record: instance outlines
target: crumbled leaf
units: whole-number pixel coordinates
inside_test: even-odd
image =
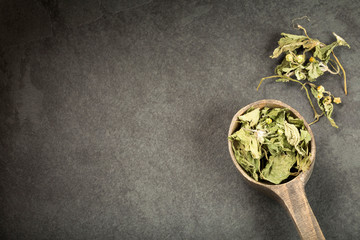
[[[281,154],[277,155],[273,155],[269,157],[269,161],[265,167],[262,171],[260,177],[270,182],[275,184],[279,184],[290,176],[290,170],[296,161],[296,159],[294,155],[284,154]]]
[[[304,125],[304,124],[303,120],[299,119],[300,118],[295,118],[290,115],[286,117],[288,118],[287,119],[288,123],[294,124],[297,128],[301,129]]]
[[[278,65],[275,69],[275,74],[282,75],[283,75],[283,69],[286,68],[290,67],[290,62],[286,60],[286,59],[285,57],[281,64]]]
[[[284,122],[285,136],[287,137],[287,141],[293,146],[299,145],[298,144],[300,140],[300,135],[298,130],[295,125],[291,124],[290,124],[286,121]]]
[[[259,108],[254,109],[253,111],[249,112],[246,114],[239,117],[239,120],[246,121],[250,123],[250,127],[251,127],[257,124],[259,120],[260,116],[260,112]]]
[[[275,49],[271,57],[272,58],[276,58],[282,54],[283,52],[292,51],[293,51],[301,47],[304,43],[303,41],[307,40],[306,36],[296,35],[283,33],[280,35],[284,36],[278,41],[279,47]]]
[[[293,146],[297,150],[299,154],[303,155],[305,154],[299,146],[300,140],[300,135],[299,131],[295,125],[291,124],[286,121],[284,121],[284,125],[285,135],[289,144]]]
[[[311,87],[311,92],[316,99],[317,99],[320,92],[318,91],[317,90],[315,87]]]
[[[306,73],[301,69],[303,68],[296,68],[295,73],[295,77],[296,75],[297,80],[302,80],[306,79]]]
[[[239,117],[240,121],[240,128],[227,138],[232,142],[232,148],[236,159],[240,166],[256,181],[262,180],[277,184],[281,183],[291,175],[294,176],[301,171],[305,171],[307,162],[302,159],[309,159],[309,145],[311,140],[311,136],[306,129],[302,120],[293,116],[288,109],[280,108],[264,108],[251,109],[242,116]],[[297,169],[299,172],[290,172],[291,169]]]
[[[331,53],[336,46],[338,45],[337,42],[333,42],[332,44],[322,47],[318,46],[315,48],[314,57],[316,57],[320,59],[325,61],[329,58]]]
[[[235,157],[240,166],[246,171],[250,173],[253,178],[257,181],[258,181],[258,176],[257,172],[259,171],[260,167],[260,160],[258,159],[253,159],[250,154],[245,154],[245,156],[242,155],[240,150],[234,149],[233,149]]]
[[[307,171],[310,167],[311,163],[310,159],[311,153],[309,156],[303,157],[302,157],[299,155],[296,156],[297,165],[296,167],[300,173],[301,170],[302,171]]]
[[[320,92],[318,91],[313,87],[311,87],[311,91],[314,96],[316,97],[317,101],[319,107],[323,113],[327,118],[332,126],[336,128],[338,128],[333,118],[332,119],[333,107],[333,103],[332,105],[330,96],[325,96],[327,97],[322,96],[321,99],[319,96]],[[330,98],[330,102],[329,100]]]
[[[333,31],[333,35],[336,37],[338,45],[341,46],[348,46],[346,47],[350,48],[350,45],[341,37],[335,33]]]
[[[307,144],[311,141],[311,136],[308,131],[300,129],[300,141],[304,141],[306,145]]]
[[[262,116],[266,116],[267,112],[268,114],[269,108],[267,107],[263,107],[265,108],[261,109],[261,114]]]
[[[274,120],[277,118],[280,112],[284,111],[284,109],[280,108],[274,108],[267,114],[269,115],[266,115]]]
[[[308,66],[305,67],[306,70],[308,70],[308,80],[310,81],[314,81],[320,76],[324,74],[324,70],[323,72],[320,67],[319,62],[311,62],[313,63],[309,63]]]
[[[281,124],[279,125],[283,125],[285,120],[285,114],[286,116],[285,111],[285,110],[284,108],[282,112],[281,110],[275,119],[276,123]]]
[[[321,47],[319,45],[315,47],[314,57],[320,58],[319,59],[327,62],[330,58],[330,55],[334,48],[338,46],[346,46],[350,48],[350,46],[346,43],[344,39],[334,33],[333,33],[337,40],[337,41],[334,42],[328,45]]]
[[[260,148],[257,137],[250,131],[247,129],[243,128],[238,131],[234,133],[231,137],[235,140],[240,141],[240,143],[244,145],[244,149],[252,154],[252,157],[257,159],[260,158],[261,155]]]
[[[325,114],[328,119],[333,127],[338,128],[338,127],[335,122],[332,118],[333,108],[333,104],[331,103],[326,103],[328,104],[324,104],[324,106]]]

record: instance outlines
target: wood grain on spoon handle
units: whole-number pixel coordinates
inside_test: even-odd
[[[275,191],[280,198],[281,202],[287,209],[302,239],[306,240],[321,239],[325,239],[317,220],[314,214],[308,201],[306,196],[303,182],[299,181],[294,181],[288,184],[281,186],[281,190]]]

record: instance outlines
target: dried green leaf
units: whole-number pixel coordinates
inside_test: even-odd
[[[293,146],[299,154],[304,155],[306,154],[302,148],[299,145],[301,137],[299,131],[295,125],[293,124],[291,124],[286,121],[285,120],[284,125],[285,135],[289,144]]]
[[[280,63],[282,64],[277,65],[277,67],[275,69],[275,73],[278,75],[283,75],[283,73],[282,69],[285,68],[289,68],[290,66],[290,62],[285,59],[287,58],[284,58],[282,62]]]
[[[316,62],[309,63],[305,68],[307,71],[308,69],[308,80],[310,81],[314,81],[320,76],[324,74],[324,72],[320,67],[319,62],[316,61]]]
[[[274,120],[278,117],[279,113],[284,112],[285,110],[281,108],[273,108],[268,114],[267,116],[270,118],[272,118]]]
[[[278,42],[279,46],[275,49],[273,53],[270,57],[272,58],[276,58],[282,54],[284,52],[293,51],[301,47],[304,43],[304,41],[308,38],[305,36],[282,33],[281,35],[283,36]]]
[[[350,48],[350,45],[341,37],[335,33],[333,31],[333,35],[336,37],[338,45],[341,46],[348,46],[346,47]]]
[[[250,140],[249,144],[250,145],[245,145],[245,150],[251,151],[250,152],[251,154],[254,159],[260,159],[261,157],[261,152],[260,143],[258,141],[257,137],[253,135],[253,136]],[[248,148],[246,147],[248,146]]]
[[[310,133],[306,130],[304,130],[300,129],[300,141],[304,141],[306,143],[304,144],[308,144],[311,140],[311,136]]]
[[[323,101],[324,111],[325,109],[325,114],[328,119],[330,123],[333,127],[338,128],[338,127],[333,119],[331,115],[332,115],[333,109],[333,104],[331,103],[324,104],[324,103]]]
[[[296,127],[300,129],[301,128],[305,125],[304,124],[303,120],[299,119],[300,118],[295,118],[290,115],[288,115],[287,118],[288,123],[294,124]]]
[[[311,92],[316,99],[318,95],[318,91],[313,87],[309,88],[311,89]]]
[[[295,67],[284,67],[283,69],[282,67],[282,72],[287,73],[288,73],[295,70],[297,68]]]
[[[298,68],[296,68],[295,71],[295,75],[298,81],[299,80],[305,80],[306,78],[306,72],[300,67]]]
[[[261,172],[261,173],[260,177],[265,180],[266,180],[275,184],[279,184],[290,176],[290,170],[295,163],[296,163],[296,159],[294,155],[288,154],[281,154],[279,155],[273,155],[269,157],[269,161],[265,167]]]
[[[304,42],[303,47],[305,49],[308,51],[312,49],[320,44],[320,41],[316,39],[308,39],[308,40]]]
[[[266,116],[270,109],[267,107],[263,107],[265,108],[261,109],[261,115],[262,117]]]
[[[280,111],[275,120],[277,124],[279,124],[281,126],[284,124],[286,113],[285,111],[287,110],[283,109],[283,111]]]
[[[281,35],[284,37],[279,40],[279,45],[286,45],[294,42],[295,41],[301,41],[309,39],[306,36],[302,35],[298,35],[285,33],[281,33]]]
[[[326,62],[330,59],[330,55],[334,48],[338,46],[346,46],[350,48],[349,44],[342,38],[336,34],[334,33],[333,33],[337,40],[337,41],[334,42],[328,45],[321,47],[319,46],[321,45],[316,46],[314,54],[314,57],[316,57]]]
[[[332,117],[333,109],[333,104],[323,97],[321,92],[317,91],[314,87],[311,87],[311,91],[314,96],[317,100],[318,105],[321,110],[325,115],[333,127],[338,128],[338,127]]]
[[[319,59],[327,62],[330,58],[330,55],[333,50],[339,44],[336,42],[334,42],[330,44],[323,47],[318,46],[315,48],[314,57],[320,58]]]
[[[259,143],[256,135],[253,134],[253,132],[248,130],[244,128],[241,128],[240,130],[231,135],[232,139],[238,141],[242,144],[244,145],[244,150],[251,153],[252,157],[256,159],[259,159],[261,156],[260,144]]]
[[[260,109],[258,108],[255,109],[241,116],[239,116],[239,120],[244,121],[246,121],[250,123],[250,127],[254,126],[258,123],[260,116]]]
[[[300,140],[300,135],[298,130],[295,125],[291,124],[286,121],[284,123],[285,135],[287,139],[288,142],[293,146],[297,146],[299,144]]]
[[[302,171],[306,171],[310,168],[311,164],[310,158],[311,154],[307,156],[302,156],[298,155],[296,156],[297,166],[298,172]]]
[[[258,158],[257,160],[252,158],[251,155],[252,154],[245,154],[241,153],[241,150],[235,149],[233,145],[233,150],[235,157],[235,158],[239,164],[246,172],[250,173],[253,178],[257,181],[258,181],[258,175],[257,173],[260,169],[260,161]]]

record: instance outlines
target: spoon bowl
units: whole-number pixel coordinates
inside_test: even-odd
[[[310,159],[311,163],[310,168],[306,171],[301,173],[293,179],[284,183],[276,185],[270,183],[260,182],[256,181],[248,175],[238,163],[232,149],[232,144],[230,140],[228,142],[229,151],[232,159],[235,165],[241,174],[250,185],[264,193],[276,199],[286,208],[292,219],[302,239],[325,239],[314,214],[308,202],[305,192],[305,186],[312,173],[315,161],[316,148],[314,136],[306,120],[294,109],[288,105],[278,100],[266,99],[268,100],[262,100],[249,104],[238,111],[234,116],[231,122],[228,135],[230,135],[239,129],[240,125],[238,121],[238,117],[244,114],[250,108],[261,108],[265,107],[274,108],[287,108],[296,117],[303,120],[305,126],[311,137],[311,146],[310,150],[311,154]]]

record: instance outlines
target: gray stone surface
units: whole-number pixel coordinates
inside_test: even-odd
[[[65,24],[71,27],[74,27],[95,21],[101,17],[102,17],[102,13],[100,7],[99,0],[75,0],[77,1],[69,0],[60,0],[57,1],[59,13],[63,18]]]
[[[18,0],[14,0],[10,1],[0,1],[0,42],[1,46],[23,44],[29,42],[34,41],[48,37],[52,35],[51,28],[51,24],[49,16],[45,10],[35,1]]]
[[[144,5],[149,4],[153,2],[152,0],[134,0],[130,1],[126,0],[101,0],[101,3],[105,10],[111,13],[117,13],[121,11],[124,11],[139,7],[143,6]]]
[[[340,76],[325,76],[318,81],[343,99],[343,104],[336,107],[334,117],[341,129],[333,129],[324,118],[313,127],[318,149],[316,166],[306,188],[309,201],[327,239],[360,239],[360,214],[359,161],[360,152],[359,93],[360,4],[356,1],[295,1],[290,6],[287,2],[243,1],[83,1],[79,4],[60,4],[68,1],[20,1],[15,5],[2,1],[1,6],[10,5],[0,16],[1,27],[0,78],[0,239],[299,239],[296,230],[283,208],[277,203],[247,186],[232,163],[227,148],[227,130],[234,113],[248,103],[265,98],[279,99],[294,107],[310,121],[313,115],[305,96],[296,85],[266,82],[257,93],[255,89],[261,77],[272,74],[276,61],[268,58],[276,44],[281,32],[300,33],[291,28],[291,20],[304,15],[311,17],[311,22],[301,21],[311,35],[327,42],[333,41],[332,30],[344,37],[353,48],[335,50],[347,71],[349,90],[348,96],[344,96]]]

